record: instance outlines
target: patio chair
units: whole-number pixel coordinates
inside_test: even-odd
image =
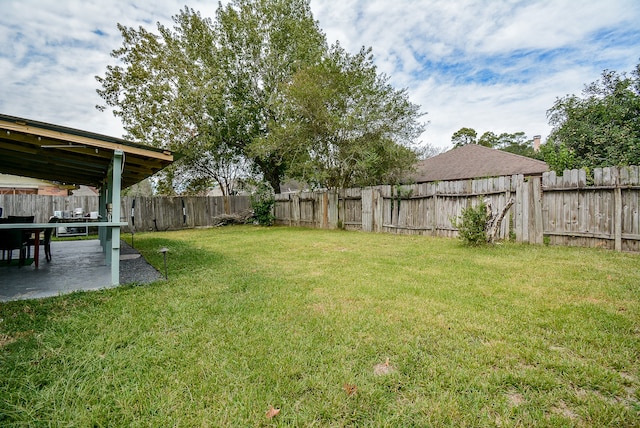
[[[51,261],[51,253],[50,244],[52,235],[54,228],[46,228],[44,232],[44,238],[39,241],[39,244],[44,246],[46,261],[49,262]],[[35,239],[30,237],[28,241],[27,252],[27,258],[30,257],[30,246],[35,246]],[[59,222],[59,218],[54,216],[49,219],[48,223],[55,223]]]
[[[6,229],[4,230],[0,230],[0,248],[3,252],[7,251],[8,255],[7,260],[7,265],[11,265],[13,250],[18,249],[19,251],[19,266],[25,265],[27,240],[25,240],[23,231],[18,229]]]
[[[10,223],[34,223],[35,216],[13,216],[11,215],[7,217],[7,222]],[[31,232],[27,230],[23,230],[22,232],[24,236],[23,239],[26,241],[28,241],[30,237],[32,232]],[[27,254],[27,257],[29,257],[29,254]],[[28,250],[27,253],[29,253]]]

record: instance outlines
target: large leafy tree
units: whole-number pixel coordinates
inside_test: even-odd
[[[165,174],[165,181],[159,187],[169,194],[175,187],[185,190],[192,186],[197,188],[206,181],[217,181],[224,194],[229,194],[232,178],[227,171],[236,170],[241,161],[241,152],[235,142],[239,137],[235,125],[227,114],[225,78],[217,60],[218,52],[215,33],[211,20],[203,18],[193,10],[186,8],[174,17],[174,27],[170,28],[158,23],[158,35],[141,28],[136,29],[118,25],[123,38],[123,46],[112,52],[112,56],[120,61],[121,65],[109,66],[104,77],[96,77],[102,88],[97,91],[121,120],[129,138],[159,147],[165,147],[179,152],[184,158]]]
[[[559,146],[563,144],[565,149],[569,151],[575,159],[575,166],[590,167],[599,167],[619,165],[640,165],[640,63],[630,75],[613,71],[605,70],[598,81],[585,86],[581,96],[571,95],[557,99],[553,106],[547,113],[550,124],[554,127],[547,143]],[[560,151],[547,149],[552,154]]]
[[[387,75],[378,74],[369,49],[362,49],[355,55],[347,53],[339,44],[335,44],[328,51],[326,56],[319,63],[299,70],[285,87],[281,101],[287,120],[274,125],[273,132],[255,148],[278,154],[290,166],[288,170],[289,175],[312,185],[325,188],[344,188],[398,182],[406,170],[416,163],[417,154],[413,146],[416,139],[424,130],[424,124],[418,120],[422,115],[418,106],[410,102],[406,90],[396,90],[389,84]]]
[[[236,0],[224,7],[220,4],[214,22],[187,7],[174,17],[174,28],[169,28],[157,23],[158,35],[143,28],[136,29],[118,25],[123,37],[123,46],[111,53],[121,64],[108,67],[104,77],[96,77],[102,88],[98,90],[107,105],[120,118],[130,139],[179,151],[184,157],[166,176],[173,182],[163,188],[171,189],[180,180],[197,187],[211,180],[217,181],[227,194],[236,176],[246,172],[245,166],[250,166],[278,191],[286,166],[270,153],[263,151],[258,158],[246,150],[253,141],[268,135],[270,123],[277,122],[280,115],[276,108],[279,88],[300,68],[316,62],[326,47],[324,37],[313,18],[307,0]]]
[[[124,44],[111,54],[120,64],[108,67],[104,76],[97,78],[102,87],[98,91],[106,103],[122,121],[129,138],[178,151],[184,158],[166,173],[161,187],[170,193],[178,184],[181,191],[201,189],[214,180],[228,195],[235,177],[249,171],[268,182],[277,193],[286,174],[330,187],[378,183],[393,179],[414,163],[415,153],[408,146],[424,129],[417,121],[418,107],[410,103],[405,91],[396,91],[388,83],[388,78],[377,74],[368,50],[351,56],[338,46],[328,50],[324,35],[313,18],[308,0],[234,0],[225,6],[220,5],[213,20],[203,18],[194,10],[186,8],[173,18],[173,28],[157,24],[157,34],[142,28],[135,29],[119,25]],[[333,116],[322,127],[318,118],[306,107],[306,103],[316,103]]]
[[[284,159],[276,153],[265,149],[255,151],[256,143],[268,137],[274,128],[286,120],[281,109],[282,90],[296,72],[319,61],[326,49],[325,37],[313,17],[308,0],[236,0],[230,4],[218,9],[216,25],[220,49],[219,66],[226,77],[228,109],[227,113],[236,120],[238,132],[244,137],[237,143],[246,157],[251,158],[258,171],[277,193],[280,188],[280,183],[286,172],[288,165]]]

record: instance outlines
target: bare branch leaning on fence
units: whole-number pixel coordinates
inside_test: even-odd
[[[500,228],[501,223],[506,214],[510,208],[514,203],[514,199],[512,196],[500,212],[493,212],[490,198],[485,199],[484,203],[485,202],[487,214],[487,220],[485,228],[488,243],[493,243]]]
[[[245,210],[238,213],[230,214],[224,214],[213,217],[213,221],[212,226],[216,227],[237,224],[245,224],[250,222],[254,215],[253,210]]]

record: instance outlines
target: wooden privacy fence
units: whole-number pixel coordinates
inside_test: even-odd
[[[134,225],[136,231],[168,230],[212,226],[214,217],[225,213],[223,197],[165,197],[161,196],[147,197],[132,197],[128,196],[121,198],[121,221],[126,221],[130,224],[122,230],[129,232]],[[83,208],[84,212],[98,211],[98,196],[71,196],[67,197],[36,195],[0,195],[0,206],[4,210],[3,216],[14,215],[35,215],[35,222],[47,222],[50,216],[56,211],[73,211],[77,208]],[[250,209],[250,201],[248,196],[234,196],[229,198],[230,213],[241,212]],[[133,222],[131,216],[133,212],[134,218]]]
[[[541,211],[531,213],[530,207],[535,207],[535,200],[540,200],[540,178],[525,179],[520,174],[510,177],[500,177],[474,180],[427,183],[408,186],[380,186],[361,189],[348,189],[337,192],[316,192],[276,195],[275,216],[278,224],[327,228],[343,227],[348,230],[356,230],[451,237],[457,236],[457,230],[452,221],[462,214],[463,209],[488,197],[495,210],[502,208],[511,197],[516,202],[501,227],[498,236],[503,239],[509,237],[511,232],[515,232],[517,239],[521,241],[543,243]]]
[[[353,230],[453,237],[458,235],[452,220],[461,216],[463,209],[485,198],[489,199],[494,211],[500,210],[511,197],[515,203],[509,210],[497,236],[502,239],[515,237],[515,241],[541,244],[546,241],[551,244],[609,248],[621,251],[640,251],[640,216],[638,210],[640,186],[640,168],[636,166],[595,169],[589,180],[585,170],[566,170],[561,177],[552,172],[544,173],[542,177],[525,177],[521,175],[470,180],[427,183],[401,187],[383,186],[347,190],[340,192],[322,192],[276,195],[275,215],[278,224],[329,228],[342,227]]]
[[[514,202],[501,225],[497,238],[540,244],[546,241],[552,244],[597,247],[626,251],[640,251],[640,216],[638,210],[640,187],[640,167],[626,167],[595,169],[589,178],[584,170],[567,170],[561,177],[550,171],[541,177],[525,177],[520,175],[459,181],[448,181],[402,186],[383,186],[348,189],[342,191],[308,192],[276,195],[274,210],[277,224],[318,228],[342,228],[353,230],[452,237],[458,236],[452,220],[461,216],[463,209],[488,197],[495,211],[500,210],[512,197]],[[131,214],[135,198],[135,231],[169,230],[213,226],[215,217],[225,213],[223,197],[123,197],[121,201],[122,221],[127,221],[131,230]],[[80,206],[85,212],[98,211],[98,197],[64,197],[29,195],[0,195],[0,205],[4,210],[4,215],[36,215],[36,222],[46,222],[55,211],[72,211]],[[231,196],[228,200],[231,214],[250,209],[250,198],[246,196]]]

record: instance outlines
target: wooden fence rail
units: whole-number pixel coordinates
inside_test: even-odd
[[[458,181],[448,181],[402,186],[382,186],[331,191],[276,195],[274,210],[277,224],[318,228],[344,228],[348,230],[454,237],[458,234],[453,220],[461,216],[463,209],[488,197],[494,210],[501,210],[512,197],[514,202],[501,225],[498,235],[501,239],[515,238],[518,242],[541,244],[546,240],[551,244],[600,247],[624,251],[640,252],[640,216],[638,208],[640,188],[640,167],[626,167],[595,169],[591,178],[582,170],[565,171],[561,177],[550,171],[541,177],[510,176]],[[214,217],[224,213],[224,197],[122,197],[122,220],[129,223],[129,231],[134,226],[130,216],[133,208],[136,231],[168,230],[212,226]],[[86,212],[97,211],[98,197],[60,197],[29,195],[0,195],[0,207],[4,208],[4,215],[35,215],[38,222],[44,222],[56,211],[72,211],[80,206]],[[233,196],[228,199],[231,214],[251,208],[248,196]]]

